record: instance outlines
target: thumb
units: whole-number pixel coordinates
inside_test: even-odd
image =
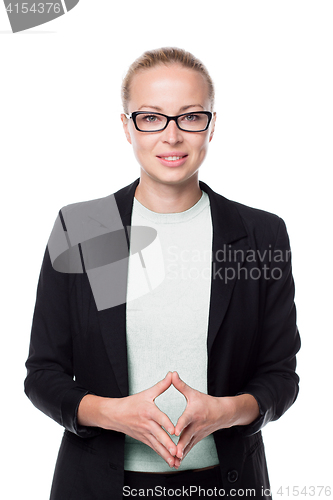
[[[171,386],[172,382],[172,372],[169,371],[165,377],[165,378],[161,380],[158,382],[148,390],[149,392],[149,396],[151,396],[153,400],[168,389]]]
[[[186,398],[187,400],[190,393],[192,390],[192,388],[186,384],[183,380],[180,379],[178,372],[177,373],[176,371],[172,373],[172,383],[178,391],[182,393]]]

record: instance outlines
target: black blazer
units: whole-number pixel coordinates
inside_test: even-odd
[[[230,497],[230,489],[255,488],[257,498],[263,498],[262,489],[270,488],[261,430],[269,421],[278,419],[293,403],[297,397],[299,377],[295,372],[296,358],[300,345],[294,301],[294,285],[291,268],[289,241],[284,221],[278,216],[231,201],[216,193],[205,182],[199,181],[200,187],[209,195],[213,227],[212,279],[207,343],[208,357],[208,394],[215,396],[232,396],[243,393],[251,393],[256,399],[260,408],[260,416],[252,424],[222,429],[213,434],[217,449],[224,488]],[[32,327],[29,354],[26,364],[25,392],[34,405],[65,428],[56,465],[50,499],[55,500],[121,500],[124,475],[124,434],[99,428],[78,425],[76,417],[78,406],[83,396],[90,393],[105,397],[124,397],[128,395],[127,353],[126,346],[126,303],[98,311],[86,272],[70,274],[57,271],[52,267],[49,251],[46,247],[38,284]],[[117,191],[114,195],[123,225],[130,226],[134,193],[140,179],[136,179],[133,183]]]

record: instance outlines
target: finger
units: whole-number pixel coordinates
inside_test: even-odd
[[[147,441],[146,444],[151,447],[154,451],[166,461],[170,467],[173,467],[175,463],[175,458],[170,453],[165,446],[162,445],[159,440],[157,440],[155,436],[151,434],[147,437]]]
[[[180,459],[183,459],[185,455],[185,450],[188,445],[191,441],[193,439],[194,435],[192,427],[188,427],[182,434],[177,444],[176,456]]]
[[[153,400],[168,389],[172,383],[172,372],[168,372],[165,378],[156,383],[155,385],[150,388],[146,391],[149,397],[151,397]]]
[[[191,412],[187,407],[179,418],[176,425],[174,429],[175,435],[178,436],[182,433],[187,426],[191,424],[192,420],[192,414]]]
[[[182,458],[183,460],[191,450],[193,447],[197,442],[195,435],[194,437],[193,435],[190,441],[185,447],[183,451]]]
[[[150,434],[152,434],[158,442],[162,444],[168,451],[170,455],[175,456],[176,454],[177,449],[177,445],[173,442],[169,435],[155,422],[151,422],[150,430]]]
[[[188,399],[193,389],[189,386],[182,380],[180,378],[177,371],[176,373],[176,371],[172,373],[172,383],[178,391],[182,393],[188,401]]]
[[[183,447],[178,444],[177,445],[177,450],[175,455],[175,459],[176,458],[180,461],[182,460],[184,456]]]
[[[153,419],[159,426],[164,428],[169,434],[173,435],[175,431],[175,428],[173,424],[167,415],[158,408],[155,404],[153,409],[151,413],[151,419]]]

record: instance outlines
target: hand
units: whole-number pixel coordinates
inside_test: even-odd
[[[181,435],[177,445],[176,456],[181,460],[187,455],[194,445],[213,432],[221,428],[231,427],[233,424],[233,418],[235,409],[232,398],[226,397],[214,397],[203,393],[192,388],[180,379],[177,372],[172,372],[172,382],[176,389],[184,395],[187,401],[187,405],[183,413],[179,418],[175,427],[175,436]],[[175,464],[176,470],[179,466]]]
[[[126,434],[140,441],[149,446],[165,460],[170,467],[179,466],[181,461],[175,456],[177,449],[175,444],[167,433],[174,434],[174,426],[167,415],[162,412],[156,405],[154,401],[157,397],[168,389],[172,382],[172,373],[169,371],[165,378],[150,388],[139,393],[122,398],[109,400],[107,398],[103,404],[103,412],[105,421],[103,427],[115,430]]]

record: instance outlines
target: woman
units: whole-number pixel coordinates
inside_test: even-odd
[[[122,91],[124,112],[121,117],[126,137],[140,165],[140,178],[109,197],[63,207],[57,218],[46,249],[38,287],[25,384],[26,394],[37,407],[65,427],[55,471],[51,494],[51,500],[124,498],[132,496],[200,498],[205,495],[244,497],[246,488],[253,497],[270,498],[269,482],[261,430],[269,421],[278,419],[297,398],[299,378],[295,372],[296,358],[300,343],[296,322],[289,242],[284,222],[275,215],[227,200],[197,178],[214,133],[215,120],[213,83],[205,67],[190,53],[174,48],[164,48],[145,53],[132,64],[124,80]]]

